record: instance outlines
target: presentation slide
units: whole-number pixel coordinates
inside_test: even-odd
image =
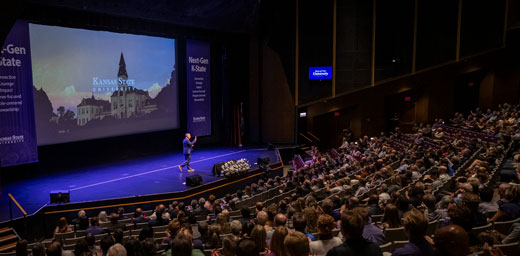
[[[177,71],[175,65],[175,43],[174,39],[52,26],[29,24],[33,81],[34,104],[38,145],[45,145],[140,133],[179,128]]]

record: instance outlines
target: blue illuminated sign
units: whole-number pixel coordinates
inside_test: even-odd
[[[328,67],[309,67],[309,78],[310,80],[323,79],[332,79],[332,67],[330,66],[326,66]]]

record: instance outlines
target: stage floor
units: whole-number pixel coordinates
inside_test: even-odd
[[[178,167],[184,160],[184,155],[180,152],[172,153],[98,166],[71,170],[57,174],[51,174],[47,176],[27,179],[9,184],[2,184],[3,190],[0,199],[0,222],[9,220],[8,193],[12,194],[28,214],[33,214],[49,203],[51,190],[70,190],[70,199],[72,203],[136,196],[182,191],[190,188],[184,185],[185,177],[193,174],[185,170],[181,173]],[[276,151],[263,148],[249,148],[245,149],[233,148],[219,148],[217,149],[199,149],[192,154],[191,166],[195,169],[194,173],[202,176],[203,184],[211,182],[222,178],[213,176],[211,172],[214,163],[244,158],[248,159],[253,169],[257,168],[255,164],[258,157],[269,157],[271,164],[279,161]],[[24,216],[13,203],[13,218]]]

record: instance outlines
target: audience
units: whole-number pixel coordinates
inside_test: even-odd
[[[159,204],[151,216],[145,216],[141,208],[136,209],[131,222],[134,228],[142,226],[136,223],[149,223],[139,231],[138,239],[125,237],[126,225],[119,222],[125,209],[119,209],[108,218],[105,210],[90,219],[90,226],[83,225],[88,218],[83,210],[78,213],[78,218],[72,221],[80,230],[86,228],[87,238],[76,242],[74,255],[94,254],[94,235],[109,232],[109,236],[102,237],[100,245],[102,255],[154,255],[161,253],[165,256],[204,255],[200,249],[211,250],[212,256],[254,256],[264,253],[270,256],[303,256],[382,255],[379,245],[385,244],[385,231],[390,228],[403,228],[409,240],[407,244],[394,250],[393,255],[462,255],[483,250],[487,253],[496,251],[492,244],[519,241],[520,225],[512,224],[511,231],[490,243],[479,239],[472,228],[499,221],[508,221],[520,217],[520,185],[507,183],[498,184],[492,175],[500,164],[497,160],[506,155],[509,143],[516,133],[520,139],[520,107],[504,104],[496,111],[483,113],[476,110],[467,118],[458,113],[446,125],[442,119],[436,119],[433,124],[414,124],[414,134],[403,133],[399,128],[390,134],[371,138],[367,135],[355,140],[352,135],[344,138],[341,148],[324,153],[313,147],[306,159],[300,156],[294,157],[295,169],[283,177],[264,178],[220,199],[213,195],[188,202],[174,201],[167,206]],[[282,195],[276,201],[254,202],[245,206],[243,202],[271,189]],[[72,251],[63,250],[59,239],[47,247],[47,255],[68,256]],[[438,221],[440,225],[434,237],[435,246],[426,236],[428,222]],[[65,218],[60,218],[54,234],[72,232]],[[163,239],[155,241],[153,227],[167,226]],[[37,255],[44,251],[35,247],[32,254]],[[500,200],[493,200],[496,187]],[[27,250],[20,241],[21,252]],[[374,217],[383,214],[382,219]],[[520,161],[520,155],[514,159]],[[338,234],[337,225],[341,227]]]
[[[345,240],[342,244],[331,249],[327,252],[326,256],[349,256],[360,255],[371,256],[382,255],[382,252],[378,245],[371,242],[363,238],[363,230],[365,226],[365,222],[361,216],[355,212],[351,210],[347,210],[342,213],[341,220],[341,232]],[[299,254],[302,255],[308,255],[306,254]]]
[[[341,244],[342,243],[341,239],[333,235],[333,231],[336,226],[335,220],[332,216],[324,214],[326,215],[320,215],[318,219],[319,240],[310,243],[310,249],[311,253],[315,254],[318,256],[325,256],[330,249]]]

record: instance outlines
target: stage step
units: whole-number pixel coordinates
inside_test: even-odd
[[[13,251],[16,247],[17,242],[14,242],[12,243],[0,246],[0,252],[4,252]]]
[[[17,242],[19,239],[18,235],[16,233],[13,228],[7,227],[5,227],[0,229],[0,252],[4,252],[13,250],[16,246]]]

